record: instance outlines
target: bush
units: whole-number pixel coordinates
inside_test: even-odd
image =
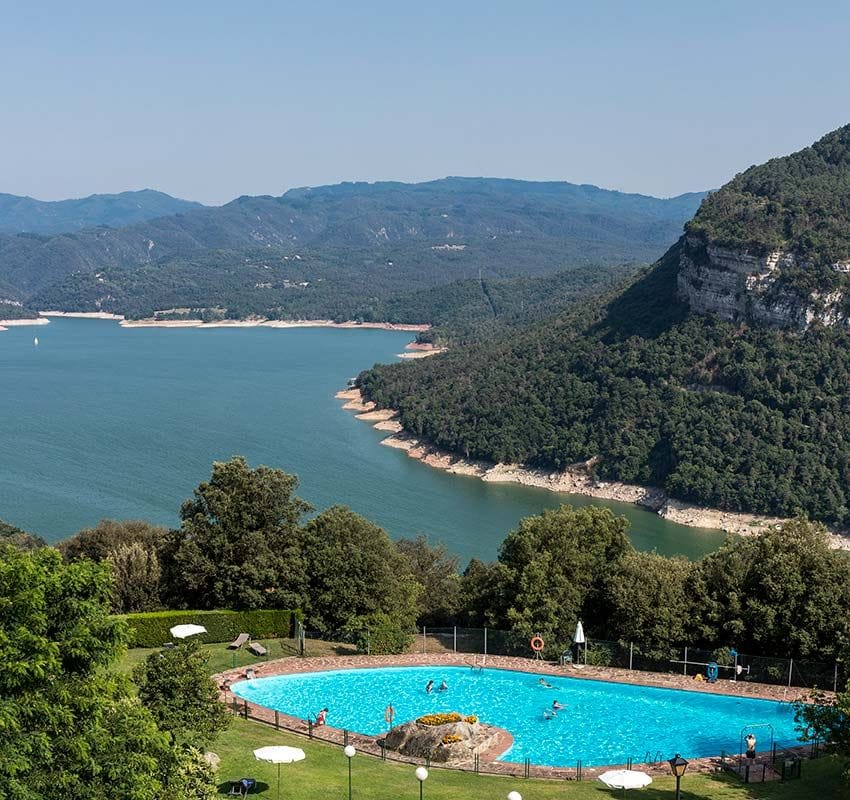
[[[168,611],[132,614],[119,617],[126,621],[128,629],[128,647],[158,647],[171,639],[170,628],[179,624],[195,623],[204,626],[208,632],[197,637],[199,641],[212,643],[232,641],[241,633],[248,633],[254,638],[288,637],[293,617],[300,619],[301,611],[285,610],[254,610],[241,612],[227,611]]]
[[[413,634],[409,632],[409,622],[405,620],[399,620],[383,613],[376,613],[364,618],[355,618],[349,627],[349,631],[352,635],[359,652],[373,654],[399,654],[408,652],[413,640]]]
[[[428,726],[437,726],[454,723],[461,722],[463,718],[458,712],[449,712],[447,713],[436,713],[425,715],[416,719],[416,723]]]
[[[459,734],[447,734],[442,737],[441,742],[443,745],[447,745],[459,742],[463,739]]]

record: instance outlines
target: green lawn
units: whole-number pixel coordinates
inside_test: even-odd
[[[321,798],[345,799],[347,795],[347,766],[341,747],[315,742],[302,737],[276,731],[262,724],[235,718],[232,727],[210,748],[221,757],[219,776],[225,793],[224,782],[250,776],[265,784],[258,797],[275,798],[277,773],[274,765],[257,762],[252,755],[253,749],[270,744],[285,744],[302,748],[308,754],[305,761],[281,767],[281,800],[317,800]],[[478,775],[443,769],[432,769],[425,785],[425,800],[503,800],[510,790],[520,791],[524,800],[574,800],[620,798],[622,793],[608,790],[596,781],[573,782],[532,780]],[[816,761],[803,763],[803,779],[784,784],[744,785],[728,777],[687,774],[682,783],[682,800],[749,800],[760,798],[777,800],[831,800],[842,796],[841,762],[828,756]],[[353,760],[353,792],[355,800],[418,800],[418,784],[414,776],[414,767],[360,755]],[[626,795],[631,800],[673,800],[674,781],[667,777],[656,779],[650,788]]]
[[[256,657],[245,648],[238,650],[228,650],[226,643],[207,644],[201,645],[201,649],[207,652],[209,659],[209,670],[212,675],[236,667],[242,667],[263,662],[268,659],[279,659],[284,656],[294,654],[286,649],[279,639],[273,640],[259,640],[269,651],[268,657]],[[135,665],[141,662],[151,653],[157,652],[162,648],[134,648],[127,651],[117,666],[120,671],[129,673]]]

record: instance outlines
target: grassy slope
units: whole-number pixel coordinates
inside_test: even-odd
[[[273,765],[256,762],[252,750],[266,745],[283,744],[302,748],[308,756],[304,762],[281,767],[281,796],[289,800],[312,800],[316,798],[345,798],[347,790],[346,760],[339,746],[316,743],[294,735],[281,733],[259,723],[235,719],[233,725],[211,748],[222,758],[219,773],[222,782],[249,776],[269,786],[260,796],[275,797],[276,769]],[[605,798],[621,797],[622,793],[609,791],[596,781],[572,783],[477,775],[444,769],[432,769],[425,787],[427,800],[492,800],[505,797],[510,790],[518,790],[526,800]],[[831,757],[804,764],[804,778],[784,784],[744,785],[724,776],[686,775],[683,781],[682,800],[748,800],[752,798],[819,800],[839,797],[841,790],[841,763]],[[353,797],[371,800],[396,800],[407,797],[416,800],[418,789],[412,766],[361,756],[353,762]],[[675,783],[670,777],[656,779],[650,789],[628,795],[638,800],[671,800]]]

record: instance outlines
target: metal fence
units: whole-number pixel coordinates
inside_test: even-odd
[[[549,660],[573,660],[586,665],[682,675],[686,677],[707,676],[708,664],[716,664],[719,679],[801,688],[837,691],[847,685],[847,674],[843,661],[819,661],[740,653],[727,647],[709,650],[685,645],[673,648],[648,647],[636,642],[622,642],[588,638],[580,647],[562,648],[548,646],[543,655]],[[473,656],[531,656],[529,636],[494,628],[447,627],[421,627],[412,638],[408,652],[427,654],[464,653]],[[306,655],[326,655],[371,652],[369,631],[323,634],[305,631],[302,652]]]

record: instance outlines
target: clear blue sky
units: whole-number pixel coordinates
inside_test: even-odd
[[[743,167],[801,147],[850,120],[850,5],[846,2],[654,2],[650,0],[526,2],[473,1],[310,2],[192,1],[31,3],[0,6],[0,191],[51,199],[148,186],[213,204],[244,194],[279,194],[290,187],[353,180],[420,180],[452,175],[482,175],[583,182],[664,196],[718,186]]]

